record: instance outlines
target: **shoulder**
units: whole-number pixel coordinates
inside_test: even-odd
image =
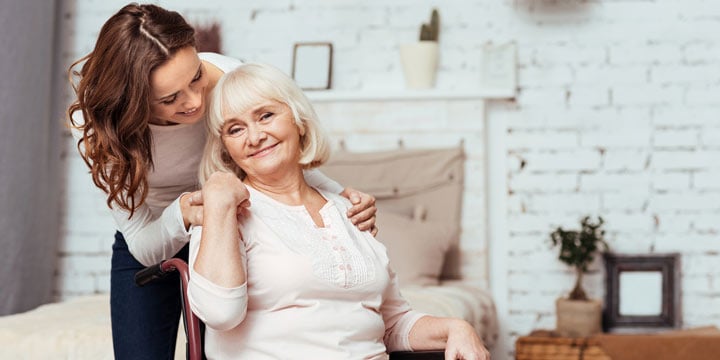
[[[314,188],[319,192],[328,200],[333,202],[339,210],[343,211],[347,211],[352,205],[348,199],[339,194],[324,190],[322,189]]]
[[[215,53],[206,52],[202,52],[198,54],[201,60],[206,61],[217,67],[225,73],[226,73],[235,69],[243,64],[241,60],[223,55]]]

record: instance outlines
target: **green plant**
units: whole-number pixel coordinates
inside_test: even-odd
[[[429,24],[425,23],[421,24],[420,31],[420,41],[438,41],[440,23],[438,9],[434,8],[431,15],[431,19]]]
[[[588,215],[581,220],[581,227],[580,231],[572,230],[566,231],[559,227],[549,235],[553,246],[560,246],[559,260],[568,265],[575,268],[577,276],[575,285],[569,296],[569,300],[589,300],[582,286],[582,282],[583,274],[587,272],[589,266],[592,262],[597,251],[607,251],[609,248],[604,239],[605,230],[600,229],[605,221],[599,216],[597,222],[592,222]]]

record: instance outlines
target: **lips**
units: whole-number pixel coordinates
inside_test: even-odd
[[[273,149],[280,143],[276,143],[274,144],[266,147],[256,152],[250,154],[248,157],[260,157],[268,153]]]
[[[198,113],[200,108],[198,107],[191,109],[185,112],[179,112],[178,114],[182,115],[183,116],[192,116]]]

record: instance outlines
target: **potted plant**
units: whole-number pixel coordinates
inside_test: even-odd
[[[404,44],[400,46],[400,55],[407,88],[420,89],[431,88],[434,86],[438,62],[439,52],[438,42],[440,22],[438,10],[433,8],[431,15],[430,23],[422,23],[420,29],[419,42],[410,44]]]
[[[563,336],[588,336],[592,334],[601,332],[602,314],[602,302],[597,299],[589,299],[582,285],[583,276],[597,253],[607,251],[609,247],[604,239],[604,232],[601,228],[604,222],[601,216],[594,223],[588,215],[581,220],[581,229],[567,231],[560,227],[550,234],[552,245],[560,247],[559,260],[575,269],[576,273],[575,286],[566,298],[560,298],[556,301],[557,331]]]

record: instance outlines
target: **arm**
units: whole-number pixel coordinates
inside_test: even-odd
[[[146,266],[150,266],[175,255],[188,242],[190,233],[186,231],[180,205],[180,201],[176,199],[158,216],[153,214],[149,206],[144,204],[137,208],[132,218],[128,218],[130,212],[119,208],[111,208],[111,213],[117,225],[118,230],[122,232],[131,254],[141,263]],[[83,134],[77,126],[82,126],[85,122],[81,111],[77,111],[72,114],[72,121],[76,126],[71,126],[71,133],[76,142],[82,138]],[[85,147],[81,146],[79,150],[82,154]]]
[[[490,355],[470,324],[463,320],[457,319],[436,317],[423,314],[410,310],[409,303],[400,295],[396,274],[389,268],[391,282],[386,291],[381,309],[386,327],[384,339],[388,352],[415,350],[434,350],[445,349],[445,359],[466,359],[489,360]]]
[[[247,309],[246,256],[238,225],[238,214],[242,204],[247,201],[249,194],[242,182],[233,174],[217,172],[208,179],[202,191],[205,202],[203,210],[204,221],[202,231],[194,227],[190,253],[191,285],[188,292],[193,310],[209,327],[219,330],[228,330],[238,325],[244,319]]]
[[[154,265],[162,260],[172,257],[188,242],[190,234],[186,231],[180,206],[180,199],[176,199],[164,210],[158,218],[154,219],[148,205],[144,204],[137,208],[132,218],[128,219],[129,214],[126,210],[117,208],[111,209],[112,216],[126,240],[130,253],[141,263],[146,266]]]
[[[189,301],[192,312],[198,316],[205,324],[211,328],[222,331],[234,328],[244,320],[246,314],[248,298],[247,293],[247,283],[234,287],[225,287],[217,285],[199,273],[195,269],[196,261],[202,240],[202,227],[193,227],[190,241],[188,266],[190,273],[190,278],[187,291]],[[243,272],[246,267],[245,249],[242,241],[239,241],[239,250],[242,256]]]
[[[383,302],[380,309],[385,325],[385,333],[383,339],[388,352],[413,350],[409,335],[415,323],[426,315],[412,310],[406,300],[401,296],[397,282],[397,278],[395,272],[388,268],[390,279],[390,284],[386,289],[383,295]]]
[[[412,348],[418,350],[445,349],[445,359],[472,359],[485,360],[490,359],[490,354],[481,341],[470,324],[463,320],[459,319],[434,317],[435,316],[425,316],[418,320],[411,329],[409,336],[409,341]]]
[[[193,269],[198,273],[212,282],[223,287],[236,287],[245,283],[245,272],[243,262],[243,255],[239,249],[240,237],[238,219],[241,204],[249,199],[249,194],[243,183],[233,174],[221,172],[215,172],[206,182],[202,191],[204,200],[203,213],[203,230],[197,256]]]
[[[348,210],[347,215],[356,226],[362,231],[370,230],[374,237],[378,231],[375,225],[375,217],[377,210],[375,206],[375,198],[371,195],[356,190],[351,188],[343,188],[340,184],[324,175],[318,169],[304,170],[304,176],[307,183],[311,186],[333,193],[339,194],[348,199],[354,205]]]

